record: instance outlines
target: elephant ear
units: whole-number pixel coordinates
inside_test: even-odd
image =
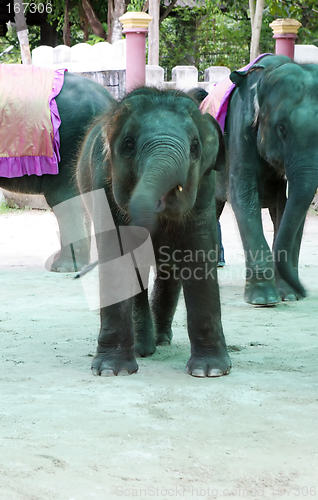
[[[225,164],[225,147],[223,135],[219,125],[215,119],[208,113],[201,115],[200,125],[199,129],[202,146],[201,175],[209,175],[212,170],[221,170]]]
[[[236,86],[238,88],[241,99],[245,98],[246,92],[249,92],[255,88],[262,76],[264,68],[260,66],[256,66],[244,71],[233,71],[230,75],[230,79]]]
[[[283,65],[291,62],[291,59],[286,56],[281,55],[277,56],[271,55],[267,55],[258,61],[250,68],[246,70],[242,70],[234,71],[230,74],[230,80],[235,84],[238,89],[239,94],[242,100],[246,101],[246,92],[255,94],[258,84],[262,78],[264,73],[270,72]]]
[[[231,81],[236,85],[238,94],[240,98],[244,103],[244,121],[247,126],[254,126],[258,123],[259,107],[259,89],[264,76],[270,73],[280,66],[293,62],[286,56],[281,55],[277,56],[271,55],[267,55],[255,63],[252,67],[247,70],[240,71],[235,71],[230,74]]]
[[[242,87],[245,82],[246,85],[247,79],[245,78],[252,74],[253,74],[253,84],[257,83],[262,76],[262,70],[271,71],[278,67],[291,62],[291,59],[286,56],[282,55],[277,56],[271,55],[266,55],[260,59],[247,70],[243,70],[233,71],[230,75],[230,79],[238,88]],[[253,73],[256,71],[256,74]]]
[[[264,68],[257,66],[245,71],[235,71],[230,74],[230,79],[236,85],[236,89],[234,91],[244,105],[244,116],[243,118],[245,126],[249,127],[254,125],[255,126],[258,121],[259,108],[257,94],[258,85],[261,80],[264,73]],[[230,105],[231,107],[232,97],[231,99]]]

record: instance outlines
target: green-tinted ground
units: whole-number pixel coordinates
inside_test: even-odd
[[[175,322],[173,346],[160,348],[153,357],[139,361],[140,371],[131,377],[95,378],[90,373],[91,357],[94,353],[98,331],[98,315],[88,310],[80,280],[73,281],[70,275],[58,275],[45,271],[44,262],[57,248],[56,223],[51,212],[26,211],[0,214],[0,272],[2,304],[0,312],[1,350],[0,381],[0,498],[4,500],[104,500],[120,498],[196,499],[229,498],[316,498],[318,494],[317,408],[318,402],[318,215],[308,216],[301,255],[300,276],[309,293],[309,297],[299,303],[283,303],[274,308],[254,308],[243,302],[243,254],[231,208],[227,207],[221,219],[227,266],[219,271],[224,328],[234,367],[229,376],[216,379],[196,379],[185,374],[184,370],[189,354],[185,309],[181,300]],[[268,239],[272,237],[271,225],[266,214],[264,224]]]

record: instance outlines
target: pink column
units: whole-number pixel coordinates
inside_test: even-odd
[[[273,31],[273,37],[276,41],[275,52],[276,55],[284,55],[294,60],[295,39],[296,41],[298,29],[302,26],[300,22],[294,19],[277,19],[270,24]]]
[[[123,32],[126,36],[126,92],[130,92],[136,88],[145,85],[146,65],[146,47],[145,42],[148,29],[136,27],[137,28],[128,28],[123,30]]]
[[[273,37],[276,41],[275,48],[275,54],[278,55],[285,55],[294,60],[295,39],[296,41],[297,35],[291,34],[278,34],[273,36]]]
[[[130,92],[136,88],[145,85],[146,67],[146,46],[145,41],[148,30],[148,26],[152,19],[153,18],[146,13],[133,11],[134,12],[127,12],[119,18],[123,26],[123,32],[126,36],[126,92]]]

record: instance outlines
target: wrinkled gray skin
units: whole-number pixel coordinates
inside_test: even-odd
[[[101,309],[101,326],[96,354],[92,363],[93,375],[129,375],[139,369],[134,355],[147,356],[154,352],[157,345],[169,345],[173,336],[171,326],[182,285],[187,309],[188,330],[191,346],[191,356],[187,364],[187,373],[199,377],[214,377],[229,373],[230,362],[222,329],[218,286],[216,272],[217,259],[210,261],[207,254],[217,245],[214,193],[214,172],[224,161],[223,138],[217,123],[210,115],[202,116],[193,100],[181,93],[143,88],[130,93],[92,128],[83,145],[77,168],[77,178],[82,194],[99,189],[105,189],[116,226],[142,226],[151,233],[157,264],[157,272],[150,304],[146,289],[134,297]],[[97,235],[101,299],[116,285],[117,279],[110,281],[102,273],[101,264],[116,257],[117,231],[108,231]],[[91,206],[90,210],[93,220],[104,216]],[[190,252],[194,258],[188,263],[185,258]],[[206,264],[210,272],[205,276]],[[188,273],[182,275],[184,268]]]
[[[247,72],[233,72],[229,77],[238,86],[231,96],[225,127],[225,137],[230,197],[240,232],[246,257],[246,276],[245,299],[248,303],[259,305],[273,305],[282,300],[295,300],[305,297],[306,293],[298,277],[298,261],[305,217],[318,185],[318,65],[298,65],[285,56],[265,56]],[[261,216],[261,207],[268,207],[274,224],[274,244],[272,253],[264,237]],[[221,214],[226,198],[224,173],[218,180],[217,216]],[[286,178],[288,182],[288,200],[286,200]]]

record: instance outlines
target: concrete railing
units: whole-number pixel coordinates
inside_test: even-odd
[[[38,47],[32,51],[32,64],[39,66],[43,66],[55,68],[65,68],[72,72],[78,73],[79,72],[114,70],[124,70],[126,67],[126,44],[124,39],[111,44],[107,42],[100,42],[92,46],[86,43],[82,43],[69,47],[64,45],[60,45],[56,47],[42,46]]]
[[[309,63],[318,64],[318,47],[317,47],[313,45],[297,45],[296,43],[295,47],[294,58],[295,62],[302,64],[307,64]]]
[[[54,48],[47,46],[40,46],[32,51],[32,62],[34,65],[55,68],[65,68],[72,72],[91,78],[106,87],[117,98],[122,97],[125,92],[126,44],[126,41],[124,39],[112,44],[105,42],[100,42],[92,46],[86,43],[81,43],[71,47],[61,45]],[[204,88],[208,91],[212,85],[228,75],[230,72],[229,68],[216,66],[206,69],[204,77],[204,82],[198,82],[198,70],[192,66],[178,66],[172,69],[172,82],[164,82],[164,69],[158,66],[146,66],[146,85],[155,86],[161,88],[170,88],[182,90],[188,90],[194,87],[200,86]]]
[[[159,66],[146,66],[146,84],[150,86],[154,86],[165,89],[177,89],[186,91],[199,86],[203,88],[207,91],[211,89],[213,85],[229,75],[230,71],[227,67],[219,66],[212,66],[205,70],[204,77],[204,82],[198,82],[198,70],[193,66],[177,66],[172,69],[172,81],[170,82],[164,81],[164,70]]]
[[[101,42],[92,46],[86,43],[81,43],[72,47],[61,45],[54,48],[46,46],[40,46],[32,51],[32,61],[34,65],[56,68],[64,67],[71,71],[93,79],[111,91],[115,98],[121,98],[125,92],[126,45],[126,40],[123,39],[113,44]],[[205,70],[204,77],[204,82],[198,82],[198,70],[192,66],[176,66],[172,71],[172,80],[168,82],[164,81],[164,69],[159,66],[146,66],[146,85],[162,88],[172,88],[186,91],[199,85],[209,92],[213,85],[229,75],[231,70],[222,66],[212,66]],[[295,61],[301,63],[318,63],[318,47],[311,45],[295,45]]]
[[[126,44],[124,39],[112,44],[105,42],[100,42],[92,46],[86,43],[81,43],[70,47],[62,45],[56,47],[42,46],[38,47],[32,51],[32,63],[35,65],[49,67],[56,69],[61,68],[65,68],[74,73],[90,78],[99,83],[109,90],[116,99],[123,97],[125,93]]]

